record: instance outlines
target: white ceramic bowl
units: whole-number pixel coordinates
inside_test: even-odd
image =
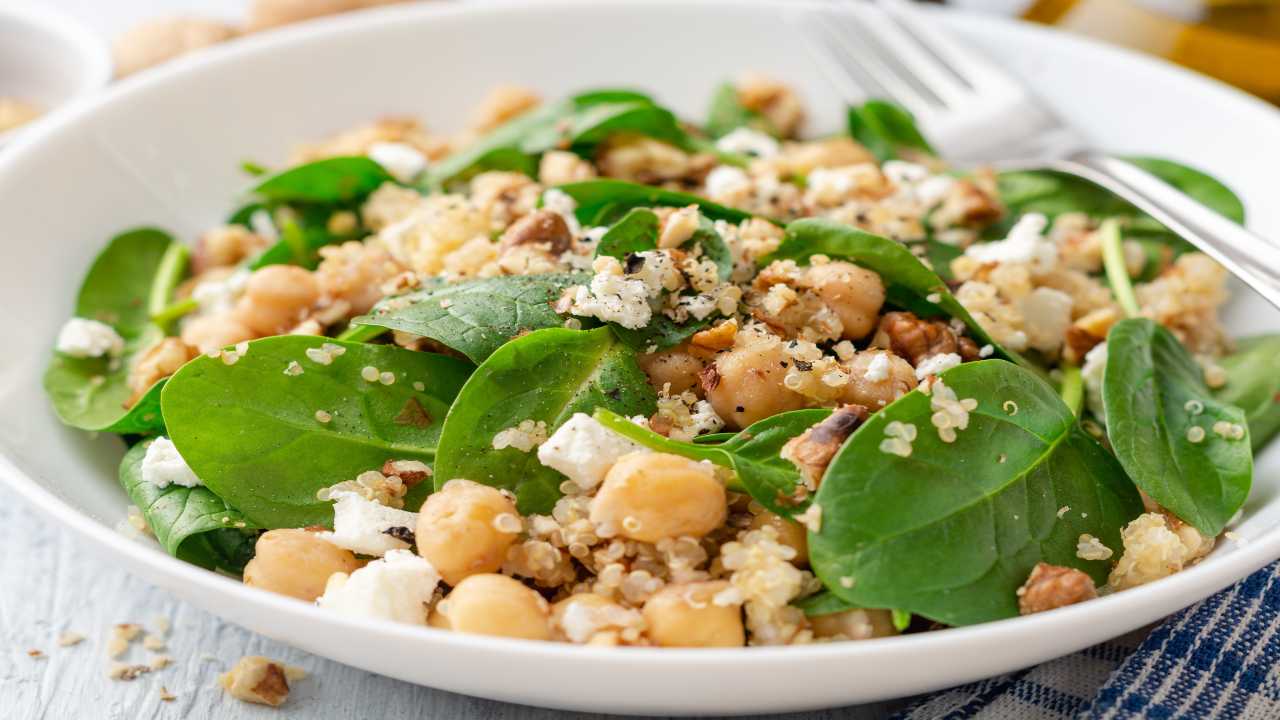
[[[11,96],[36,104],[45,113],[50,113],[105,86],[112,77],[112,65],[108,48],[103,40],[61,14],[42,6],[28,3],[0,5],[0,97]],[[0,134],[0,145],[4,145],[30,126],[22,126]]]
[[[749,713],[827,707],[926,691],[1040,662],[1127,632],[1209,595],[1280,555],[1280,449],[1272,448],[1259,461],[1255,489],[1236,530],[1249,544],[1227,542],[1206,562],[1153,585],[1042,615],[907,637],[820,646],[721,650],[600,649],[479,637],[338,617],[179,562],[114,532],[128,502],[114,479],[120,444],[59,426],[38,384],[56,330],[69,314],[80,275],[109,234],[142,223],[164,226],[187,238],[223,218],[245,181],[236,168],[241,159],[280,160],[290,145],[391,111],[420,113],[432,127],[452,127],[488,87],[500,82],[527,83],[552,96],[595,85],[639,85],[691,117],[702,116],[712,85],[745,69],[763,69],[796,84],[812,105],[815,132],[839,128],[840,108],[773,5],[632,1],[600,4],[465,7],[437,5],[399,7],[248,39],[125,82],[101,99],[38,128],[0,160],[0,314],[7,336],[0,372],[0,472],[11,486],[124,568],[240,625],[350,665],[437,688],[522,703],[618,713]],[[940,13],[940,19],[1001,59],[1097,141],[1118,150],[1166,155],[1204,167],[1235,185],[1247,201],[1254,230],[1280,238],[1280,205],[1274,202],[1274,172],[1280,165],[1280,115],[1269,106],[1197,76],[1134,55],[1013,23]],[[1275,330],[1278,314],[1252,295],[1240,294],[1228,314],[1235,332]]]

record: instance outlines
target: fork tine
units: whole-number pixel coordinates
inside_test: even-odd
[[[944,68],[960,82],[972,89],[997,89],[1022,91],[1008,79],[1005,72],[991,66],[990,62],[951,37],[949,33],[939,30],[934,22],[922,17],[921,11],[906,0],[871,0],[885,11],[885,15],[912,40],[915,47],[921,54],[934,57],[937,65]]]
[[[938,103],[936,98],[927,97],[915,86],[908,82],[886,62],[881,51],[871,48],[867,41],[870,32],[857,13],[839,13],[815,12],[813,17],[817,22],[812,23],[813,32],[827,45],[833,57],[852,78],[855,83],[867,90],[870,95],[892,100],[919,116],[932,114],[936,111]],[[853,25],[853,37],[836,29]]]
[[[876,11],[867,13],[865,21],[873,27],[869,38],[901,67],[906,76],[925,89],[943,105],[954,106],[970,99],[974,88],[935,53],[929,51],[893,13],[892,7],[897,3],[872,0]]]

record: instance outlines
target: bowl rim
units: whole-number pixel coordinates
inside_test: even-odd
[[[0,133],[0,146],[5,146],[65,112],[68,108],[78,105],[108,85],[114,75],[114,64],[109,46],[105,39],[68,15],[63,11],[52,7],[30,3],[20,3],[11,5],[0,5],[0,16],[12,18],[47,31],[65,43],[77,56],[74,61],[79,71],[79,85],[75,91],[48,111],[29,126],[20,126]]]
[[[1095,614],[1146,616],[1141,610],[1167,596],[1194,595],[1201,599],[1241,579],[1280,556],[1280,527],[1273,527],[1215,558],[1144,586],[1048,612],[937,631],[854,642],[747,648],[608,648],[464,634],[439,629],[336,614],[319,607],[248,586],[236,580],[176,559],[157,547],[146,546],[78,510],[20,470],[9,458],[0,454],[0,479],[37,507],[87,540],[177,581],[266,611],[300,613],[304,618],[368,637],[415,638],[444,650],[453,647],[506,653],[531,661],[572,657],[577,660],[620,661],[636,666],[713,663],[744,666],[790,659],[826,660],[873,656],[890,647],[899,652],[923,653],[973,641],[1015,640],[1031,632],[1041,635],[1068,633]],[[592,0],[553,0],[532,5],[516,0],[500,0],[482,4],[423,3],[385,6],[340,17],[323,18],[264,34],[245,37],[168,63],[164,66],[123,80],[104,93],[65,108],[24,134],[0,156],[0,177],[6,174],[26,156],[70,125],[91,120],[96,111],[128,102],[133,95],[177,82],[187,73],[218,72],[222,66],[243,62],[285,47],[325,42],[340,34],[378,31],[409,19],[419,22],[432,18],[519,12],[552,13],[586,7],[603,11],[688,6],[688,0],[626,0],[602,5]],[[1280,111],[1259,99],[1211,79],[1136,52],[1021,22],[962,11],[940,9],[960,24],[1000,23],[1007,32],[1031,33],[1075,46],[1082,52],[1112,56],[1135,65],[1135,72],[1173,76],[1236,106],[1264,113],[1280,132]],[[828,5],[809,0],[786,4],[780,0],[701,0],[702,4],[788,7]]]

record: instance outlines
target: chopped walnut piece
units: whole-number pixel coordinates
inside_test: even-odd
[[[557,256],[570,249],[573,237],[568,225],[560,214],[550,210],[539,210],[523,217],[511,224],[502,235],[499,241],[500,245],[504,250],[523,245],[545,245],[549,253]]]
[[[910,312],[896,311],[884,314],[872,345],[891,349],[896,354],[909,360],[913,366],[917,366],[925,359],[935,355],[953,353],[959,354],[965,361],[979,358],[979,349],[973,340],[959,336],[946,322],[924,320]]]
[[[274,707],[279,706],[287,700],[290,690],[288,683],[289,673],[284,665],[261,656],[245,656],[239,660],[233,668],[219,677],[219,683],[229,695],[242,701],[269,705]]]
[[[1097,594],[1093,581],[1087,574],[1077,569],[1040,562],[1033,569],[1024,585],[1017,590],[1020,614],[1026,615],[1054,609],[1096,598]]]
[[[1111,327],[1119,318],[1119,310],[1114,307],[1104,307],[1092,311],[1077,319],[1068,327],[1065,334],[1064,359],[1075,364],[1080,364],[1087,353],[1105,339]]]
[[[700,331],[694,334],[691,339],[691,345],[715,351],[728,349],[733,346],[738,329],[738,325],[736,319],[729,319],[709,329]]]
[[[807,488],[815,491],[828,465],[845,441],[868,416],[868,409],[862,405],[848,404],[837,409],[830,416],[809,428],[803,433],[787,442],[780,455],[794,464],[805,478]]]
[[[432,474],[431,468],[421,461],[409,460],[387,460],[381,470],[383,476],[397,476],[406,487],[411,487],[429,478]]]

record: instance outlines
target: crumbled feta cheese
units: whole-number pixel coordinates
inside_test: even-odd
[[[249,226],[253,233],[269,241],[273,242],[279,239],[279,232],[271,213],[265,209],[259,209],[250,214],[249,221]]]
[[[383,619],[412,624],[425,625],[428,604],[439,581],[439,575],[429,562],[409,550],[395,549],[387,552],[383,558],[372,562],[350,574],[336,573],[328,579],[324,594],[316,601],[320,606],[348,616]]]
[[[110,325],[94,320],[79,318],[71,318],[62,327],[57,337],[56,346],[57,351],[68,356],[79,358],[110,356],[114,357],[122,354],[124,350],[124,340]]]
[[[1060,290],[1048,287],[1038,287],[1020,300],[1019,308],[1023,316],[1023,326],[1026,332],[1028,345],[1033,348],[1045,352],[1055,351],[1062,346],[1068,329],[1072,321],[1073,298]]]
[[[596,487],[603,479],[610,467],[623,455],[644,449],[638,445],[610,430],[587,414],[577,413],[555,431],[538,449],[538,458],[541,464],[561,472],[579,487],[585,490]]]
[[[1105,423],[1106,417],[1103,395],[1103,380],[1107,359],[1107,346],[1105,342],[1095,346],[1086,353],[1081,370],[1081,375],[1085,390],[1086,406],[1101,422]]]
[[[181,456],[169,438],[160,435],[147,448],[141,464],[142,480],[163,489],[171,484],[187,487],[195,487],[203,484]]]
[[[1010,231],[1006,239],[992,242],[973,244],[966,249],[965,255],[983,263],[1031,263],[1042,268],[1049,268],[1057,264],[1058,254],[1056,244],[1042,236],[1048,221],[1043,214],[1032,213],[1023,216]]]
[[[664,291],[672,292],[681,289],[684,284],[684,277],[667,251],[655,250],[635,253],[628,256],[627,267],[631,271],[626,273],[626,277],[644,282],[649,297],[657,297]]]
[[[929,356],[920,362],[915,371],[918,380],[923,380],[931,375],[938,375],[961,364],[962,360],[961,356],[955,353],[940,353]]]
[[[200,312],[208,314],[222,314],[230,311],[238,298],[242,295],[251,274],[248,270],[241,269],[236,271],[224,278],[217,280],[207,280],[200,282],[193,288],[191,296],[198,304]]]
[[[991,344],[985,344],[980,348],[978,353],[980,358],[986,358],[991,357],[994,353],[994,346]]]
[[[888,379],[891,365],[887,355],[882,352],[876,354],[869,363],[865,372],[864,377],[868,382],[879,382]]]
[[[780,146],[777,140],[768,134],[749,128],[741,127],[735,129],[721,138],[716,143],[716,148],[723,152],[751,155],[762,158],[769,158],[778,154]]]
[[[706,179],[706,194],[712,198],[729,196],[748,190],[750,186],[750,179],[746,172],[740,168],[726,165],[719,165],[712,169]]]
[[[946,175],[936,175],[925,179],[915,185],[913,189],[914,194],[919,203],[926,207],[931,207],[942,201],[955,185],[955,179]]]
[[[320,532],[320,537],[338,546],[364,555],[381,556],[392,550],[409,548],[409,543],[384,532],[395,527],[403,527],[412,531],[417,526],[417,514],[386,506],[367,499],[354,492],[340,492],[335,495],[334,510],[334,532]]]
[[[637,329],[647,326],[652,317],[652,309],[649,303],[649,288],[643,280],[630,279],[620,273],[620,268],[602,267],[593,277],[589,287],[577,286],[568,289],[560,302],[568,313],[581,317],[593,317],[606,322],[614,322],[628,329]],[[616,259],[609,258],[616,265]]]
[[[896,185],[913,185],[921,182],[930,176],[928,169],[921,165],[899,160],[889,160],[884,163],[881,169],[885,176]]]
[[[369,148],[366,154],[369,158],[380,165],[397,180],[404,183],[409,183],[419,176],[426,168],[428,163],[427,158],[415,148],[407,144],[395,142],[375,142]]]
[[[575,236],[581,234],[581,225],[576,216],[577,203],[571,196],[559,189],[553,188],[545,191],[542,196],[543,207],[560,215]]]

